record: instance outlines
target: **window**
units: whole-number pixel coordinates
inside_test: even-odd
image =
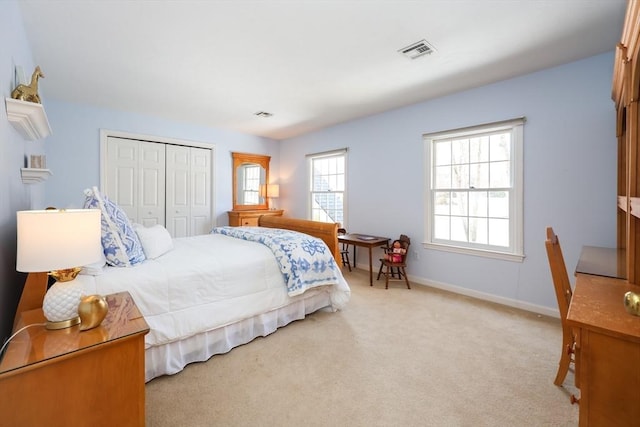
[[[310,209],[310,219],[316,221],[340,223],[344,228],[345,208],[346,168],[346,149],[317,154],[308,155],[309,169]]]
[[[520,261],[524,258],[523,249],[523,177],[523,127],[525,119],[521,118],[497,123],[424,135],[426,159],[426,193],[425,202],[426,222],[426,245],[446,250]]]
[[[260,204],[259,199],[259,190],[261,175],[261,169],[259,165],[248,165],[243,168],[242,184],[243,198],[245,204],[254,205]]]

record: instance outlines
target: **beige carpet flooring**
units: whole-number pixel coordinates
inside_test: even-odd
[[[369,287],[367,271],[346,272],[353,297],[345,309],[336,313],[318,312],[283,328],[268,337],[257,339],[226,354],[215,356],[205,363],[191,364],[179,374],[157,378],[146,385],[146,418],[148,426],[540,426],[578,426],[578,405],[571,405],[568,396],[576,392],[571,371],[562,389],[553,385],[561,348],[561,326],[558,320],[418,285],[409,290],[400,283],[393,283],[387,291],[380,282]]]

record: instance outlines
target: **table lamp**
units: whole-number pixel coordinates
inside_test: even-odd
[[[271,209],[276,209],[272,199],[274,199],[279,197],[279,185],[277,184],[268,184],[266,190],[266,194],[269,199],[270,199]]]
[[[50,209],[46,210],[17,211],[17,252],[16,267],[17,271],[30,273],[45,272],[56,279],[56,283],[46,292],[42,306],[47,322],[46,329],[62,329],[79,324],[78,306],[84,292],[81,282],[74,280],[83,266],[100,260],[102,251],[101,238],[101,211],[96,209],[77,209],[65,210]]]

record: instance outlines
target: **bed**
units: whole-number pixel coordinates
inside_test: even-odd
[[[126,290],[130,293],[151,328],[145,339],[145,380],[179,372],[189,363],[208,360],[213,355],[227,352],[260,336],[265,336],[290,323],[318,310],[336,311],[345,306],[350,296],[350,290],[338,266],[339,249],[337,239],[337,225],[304,220],[269,216],[259,218],[259,227],[218,227],[211,234],[170,240],[173,248],[155,259],[148,259],[128,268],[104,266],[101,271],[79,275],[77,279],[83,283],[86,294],[109,294]],[[315,284],[309,288],[292,290],[286,279],[294,274],[284,274],[277,256],[268,245],[230,235],[237,231],[261,236],[267,228],[282,234],[286,229],[304,234],[306,239],[326,251],[334,272],[332,279],[313,280]],[[38,300],[30,289],[28,279],[22,298]]]

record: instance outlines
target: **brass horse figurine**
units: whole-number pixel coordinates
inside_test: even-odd
[[[39,66],[37,66],[32,74],[31,81],[29,85],[20,84],[13,90],[11,94],[11,98],[20,100],[25,101],[37,103],[41,103],[41,100],[38,94],[38,80],[40,77],[44,78],[44,75],[41,70]]]

